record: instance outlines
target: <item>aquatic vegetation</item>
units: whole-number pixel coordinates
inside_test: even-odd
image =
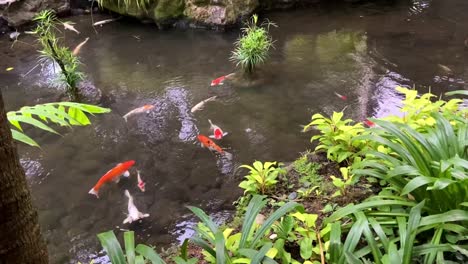
[[[229,228],[222,231],[201,209],[193,207],[188,207],[203,223],[196,228],[196,236],[192,237],[191,241],[202,248],[205,260],[211,263],[264,263],[271,262],[277,256],[278,251],[266,236],[274,223],[275,222],[289,212],[295,209],[301,209],[300,205],[294,202],[289,202],[284,205],[272,213],[266,220],[258,221],[259,212],[265,207],[267,201],[264,196],[254,195],[249,204],[246,211],[240,233],[231,234],[234,230]]]
[[[264,194],[272,187],[278,182],[277,179],[280,174],[284,174],[285,172],[284,168],[279,167],[282,165],[275,162],[267,162],[263,163],[259,161],[254,161],[253,166],[245,165],[239,166],[242,168],[246,168],[250,170],[248,175],[245,176],[245,180],[238,185],[245,190],[244,193],[255,194]]]
[[[43,49],[39,51],[41,55],[39,61],[42,63],[53,61],[59,65],[61,72],[59,79],[60,82],[65,84],[67,93],[72,100],[76,100],[78,97],[78,82],[84,78],[84,75],[78,69],[80,62],[77,56],[74,55],[70,49],[60,44],[59,39],[54,32],[57,30],[56,26],[59,22],[53,11],[45,10],[35,16],[34,21],[38,23],[33,33],[38,36],[38,40]]]
[[[230,60],[236,63],[236,66],[240,66],[249,74],[254,72],[255,67],[265,62],[268,57],[268,52],[273,45],[273,41],[269,33],[270,26],[276,26],[275,24],[269,21],[263,23],[259,26],[257,25],[258,19],[258,15],[253,15],[251,19],[242,30],[243,34],[235,43],[236,48],[232,52]]]
[[[14,139],[29,145],[39,147],[38,143],[24,133],[21,123],[32,125],[32,126],[58,135],[59,133],[48,125],[46,124],[49,122],[63,126],[85,126],[91,124],[87,114],[92,114],[110,113],[110,109],[93,105],[69,102],[56,102],[23,107],[19,110],[15,111],[11,111],[7,113],[7,118],[9,121],[16,129],[11,129],[12,134]]]
[[[99,6],[102,7],[105,5],[113,5],[116,1],[119,8],[123,8],[128,11],[130,9],[134,9],[138,10],[145,11],[147,10],[149,5],[152,2],[149,0],[134,0],[136,1],[128,0],[119,0],[115,1],[109,0],[97,0]]]

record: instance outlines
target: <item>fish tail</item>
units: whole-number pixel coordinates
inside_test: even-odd
[[[128,190],[125,190],[124,192],[126,197],[127,196],[130,200],[131,198],[131,196]]]
[[[234,77],[236,73],[234,72],[232,73],[231,73],[227,75],[225,75],[226,80],[228,78]]]
[[[127,121],[127,117],[128,116],[124,115],[123,118],[125,121],[126,123]]]
[[[213,124],[211,120],[209,118],[208,121],[210,123],[210,127],[213,127]]]
[[[94,195],[98,198],[99,198],[98,191],[98,190],[93,187],[88,193]]]

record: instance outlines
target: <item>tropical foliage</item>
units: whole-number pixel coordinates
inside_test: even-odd
[[[245,193],[256,194],[264,194],[272,187],[277,183],[277,179],[280,174],[284,174],[286,170],[277,166],[281,166],[281,164],[277,164],[277,162],[267,162],[263,163],[259,161],[254,161],[253,166],[245,165],[239,166],[242,168],[246,168],[250,170],[249,174],[245,176],[245,180],[240,183],[238,186],[245,190]]]
[[[89,125],[90,121],[87,114],[98,114],[110,112],[110,109],[92,105],[69,102],[57,102],[55,103],[49,103],[32,106],[26,106],[17,111],[11,111],[7,113],[7,118],[14,128],[11,129],[12,134],[14,139],[29,145],[39,147],[38,143],[24,133],[22,124],[27,124],[45,131],[56,134],[60,134],[48,125],[49,122],[63,126],[82,126]]]
[[[235,48],[230,59],[243,69],[248,73],[253,73],[255,67],[265,62],[268,57],[268,52],[273,45],[273,41],[269,34],[269,30],[270,26],[277,26],[273,23],[268,21],[263,23],[259,26],[257,25],[258,21],[258,15],[253,15],[251,19],[242,30],[243,36],[238,39],[235,44]]]
[[[84,75],[78,69],[80,63],[78,57],[74,55],[70,49],[65,46],[60,44],[59,38],[57,37],[55,32],[59,30],[55,27],[60,22],[56,17],[53,11],[48,10],[44,10],[34,17],[34,21],[37,22],[37,26],[33,32],[37,36],[42,48],[40,51],[40,62],[43,63],[50,61],[57,63],[60,67],[61,73],[59,78],[59,82],[65,84],[67,93],[72,100],[78,100],[78,90],[77,86],[79,81],[83,79]]]

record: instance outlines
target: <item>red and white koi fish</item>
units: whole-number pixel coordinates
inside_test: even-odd
[[[213,135],[209,135],[209,137],[215,139],[219,140],[221,139],[228,134],[227,132],[223,132],[221,128],[218,126],[212,123],[212,122],[209,118],[208,120],[210,124],[210,129],[213,130]]]
[[[209,138],[203,135],[199,134],[197,137],[202,147],[206,147],[207,148],[211,151],[215,151],[219,153],[220,154],[224,155],[229,159],[233,158],[232,157],[232,154],[223,150],[222,148],[215,143]]]
[[[86,38],[86,39],[75,47],[72,52],[73,55],[77,55],[82,47],[83,46],[86,44],[89,39],[89,37]]]
[[[334,92],[335,95],[344,101],[348,100],[347,99],[347,96],[342,95],[336,92]]]
[[[89,194],[92,194],[99,198],[98,192],[102,185],[108,182],[113,181],[117,182],[120,180],[120,176],[130,177],[130,174],[128,170],[135,164],[135,160],[130,160],[125,162],[117,164],[116,166],[104,174],[99,180],[96,184],[89,192]]]
[[[377,125],[375,123],[367,119],[366,119],[362,122],[369,127],[374,127]]]
[[[144,105],[144,106],[134,109],[129,112],[123,116],[124,120],[127,122],[128,117],[129,117],[136,114],[145,113],[143,112],[150,113],[148,112],[156,106],[152,105]]]
[[[216,98],[216,96],[212,96],[212,97],[206,99],[200,102],[193,107],[192,107],[191,111],[192,113],[199,110],[203,109],[204,105],[208,102],[210,101],[214,101]]]
[[[211,86],[223,85],[225,80],[230,79],[228,78],[234,77],[235,73],[230,73],[232,74],[225,75],[217,78],[213,80],[212,79]]]
[[[128,198],[128,213],[127,217],[123,222],[123,224],[130,223],[150,216],[149,214],[145,214],[140,212],[137,208],[134,203],[133,198],[130,194],[128,190],[125,190],[125,194]]]
[[[74,29],[76,28],[72,25],[76,23],[72,22],[69,21],[67,22],[62,23],[65,29],[68,30],[73,31],[78,34],[80,34],[80,32],[76,29]]]
[[[138,184],[138,188],[143,192],[145,192],[145,182],[143,182],[140,175],[140,171],[138,169],[137,172],[137,176]]]

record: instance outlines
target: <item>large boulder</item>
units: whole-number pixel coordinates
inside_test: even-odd
[[[124,5],[124,1],[114,0],[107,0],[103,1],[103,7],[120,14],[131,16],[142,19],[152,19],[159,25],[164,25],[172,22],[178,19],[184,19],[194,24],[207,26],[222,27],[231,25],[235,23],[242,17],[251,14],[257,8],[259,4],[258,0],[148,0],[145,5],[137,4],[139,1],[133,1],[128,5]]]
[[[9,26],[13,27],[17,27],[22,25],[32,20],[35,15],[39,12],[43,10],[50,9],[54,10],[58,13],[68,12],[70,9],[69,0],[0,0],[0,17],[7,21]]]

